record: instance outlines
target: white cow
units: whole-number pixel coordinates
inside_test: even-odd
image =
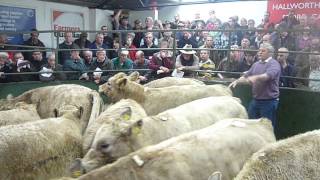
[[[68,105],[72,105],[83,108],[83,113],[81,121],[82,131],[83,132],[89,123],[98,117],[102,109],[102,100],[97,92],[89,88],[80,85],[70,84],[65,84],[61,85],[51,86],[42,87],[30,90],[18,96],[8,100],[0,100],[0,110],[13,109],[17,103],[25,102],[24,103],[36,105],[37,111],[40,117],[43,118],[57,117],[56,110],[63,106]]]
[[[205,98],[193,101],[163,112],[155,116],[147,117],[139,120],[127,121],[119,121],[106,124],[100,127],[96,134],[90,150],[81,161],[78,166],[82,166],[83,171],[88,172],[107,163],[113,162],[113,161],[134,151],[146,146],[155,144],[172,137],[180,135],[184,133],[203,128],[209,126],[218,121],[228,118],[247,118],[247,113],[244,107],[240,103],[239,99],[227,96],[222,96],[218,97],[213,97]],[[80,168],[74,168],[79,170]]]
[[[82,138],[81,131],[81,124],[80,120],[83,113],[83,108],[70,105],[60,107],[57,111],[59,118],[52,118],[19,124],[0,127],[0,179],[48,179],[65,175],[68,175],[67,167],[69,167],[73,159],[81,155]]]
[[[157,88],[173,86],[190,85],[205,85],[202,81],[190,78],[186,78],[168,77],[163,77],[165,78],[158,79],[151,81],[148,83],[144,84],[144,87]]]
[[[148,88],[130,80],[126,77],[120,75],[109,78],[108,82],[100,86],[99,87],[99,92],[105,93],[112,102],[116,102],[122,99],[132,99],[138,102],[145,110],[148,115],[155,115],[168,109],[173,108],[191,101],[202,98],[213,96],[232,96],[232,91],[228,87],[221,85],[207,85],[209,86],[197,85],[173,86],[162,88]]]
[[[246,160],[255,152],[264,146],[275,141],[272,125],[270,121],[265,119],[257,120],[242,120],[232,119],[220,121],[213,125],[206,128],[181,135],[162,142],[156,145],[146,147],[119,159],[113,163],[92,171],[84,175],[79,177],[79,180],[90,180],[94,179],[105,180],[117,180],[121,179],[126,180],[207,180],[212,170],[221,172],[225,179],[233,179],[241,169]]]
[[[205,83],[199,80],[194,79],[190,78],[186,78],[170,77],[166,77],[158,79],[149,82],[143,85],[144,87],[155,88],[167,87],[172,86],[191,85],[205,85]],[[139,72],[136,71],[132,73],[127,77],[132,81],[139,82],[139,76],[140,76]],[[120,76],[125,77],[126,75],[127,74],[121,72],[115,75],[116,76]]]
[[[262,149],[254,154],[246,163],[241,171],[235,179],[238,180],[250,180],[252,179],[259,180],[314,180],[319,179],[320,175],[320,130],[313,131],[291,137],[266,146]]]
[[[36,105],[34,104],[27,104],[23,102],[19,103],[17,103],[14,109],[0,111],[0,126],[4,126],[9,125],[19,124],[31,121],[33,121],[41,119],[37,111]]]

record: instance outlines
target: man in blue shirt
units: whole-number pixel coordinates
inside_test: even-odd
[[[96,57],[96,54],[97,50],[101,48],[105,49],[109,49],[110,47],[106,44],[104,42],[104,35],[102,33],[98,33],[97,35],[96,33],[96,40],[93,42],[92,43],[90,47],[90,48],[92,51],[93,56]],[[108,56],[110,57],[109,53],[107,53],[107,57]]]
[[[235,81],[230,84],[229,87],[235,87],[239,84],[249,84],[252,86],[252,90],[253,98],[250,103],[248,109],[249,118],[254,119],[262,117],[265,117],[271,120],[274,128],[276,124],[276,111],[278,106],[279,98],[279,82],[281,71],[280,65],[277,60],[273,59],[272,56],[274,52],[274,49],[271,44],[267,43],[262,43],[258,51],[259,61],[253,64],[251,68],[241,77]]]

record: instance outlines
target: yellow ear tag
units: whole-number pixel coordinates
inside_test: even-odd
[[[72,171],[72,176],[76,178],[81,176],[81,174],[82,176],[81,171],[74,171],[73,173]]]
[[[126,114],[122,116],[122,119],[126,121],[130,120],[131,116],[127,114]]]
[[[204,68],[208,68],[210,66],[208,64],[204,64],[203,66]]]
[[[142,130],[138,127],[133,127],[132,129],[132,133],[135,135],[139,134],[141,131]]]

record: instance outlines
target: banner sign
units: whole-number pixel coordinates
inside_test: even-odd
[[[84,30],[84,18],[83,13],[77,12],[63,12],[59,10],[53,10],[52,13],[52,28],[53,30],[64,31],[77,31]],[[56,39],[59,35],[59,42],[63,42],[64,40],[64,34],[62,31],[60,34],[56,33],[55,32],[54,37],[56,43]],[[78,38],[80,34],[81,33],[73,33],[73,37],[76,38]]]
[[[10,31],[14,32],[19,31],[29,31],[34,28],[36,28],[36,24],[35,9],[24,8],[16,7],[4,6],[0,6],[0,32],[3,31]],[[11,34],[13,35],[8,35],[8,37],[9,43],[14,44],[22,44],[23,42],[23,34]]]
[[[295,15],[297,19],[299,19],[303,16],[314,18],[314,19],[319,21],[320,19],[320,1],[318,0],[268,0],[268,12],[270,12],[270,21],[274,23],[279,23],[284,16],[288,15],[289,10],[293,9],[296,15]]]

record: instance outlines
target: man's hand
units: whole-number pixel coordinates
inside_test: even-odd
[[[101,77],[101,74],[97,74],[92,77],[95,79],[99,79],[100,81]]]
[[[239,79],[236,80],[231,83],[230,83],[228,87],[231,88],[235,88],[237,86],[238,82],[237,83],[238,80]]]
[[[139,76],[140,81],[146,81],[147,79],[147,78],[143,76]]]
[[[0,72],[0,77],[4,75],[4,72]]]
[[[255,84],[257,81],[257,76],[251,76],[247,78],[250,84]]]
[[[100,79],[96,79],[93,81],[97,84],[101,83],[100,82]]]
[[[161,66],[160,69],[161,70],[165,72],[166,73],[168,73],[170,70],[168,68]]]
[[[241,77],[238,79],[232,82],[228,87],[231,88],[231,87],[234,88],[239,84],[247,84],[251,82],[246,78],[242,76],[243,77]]]

